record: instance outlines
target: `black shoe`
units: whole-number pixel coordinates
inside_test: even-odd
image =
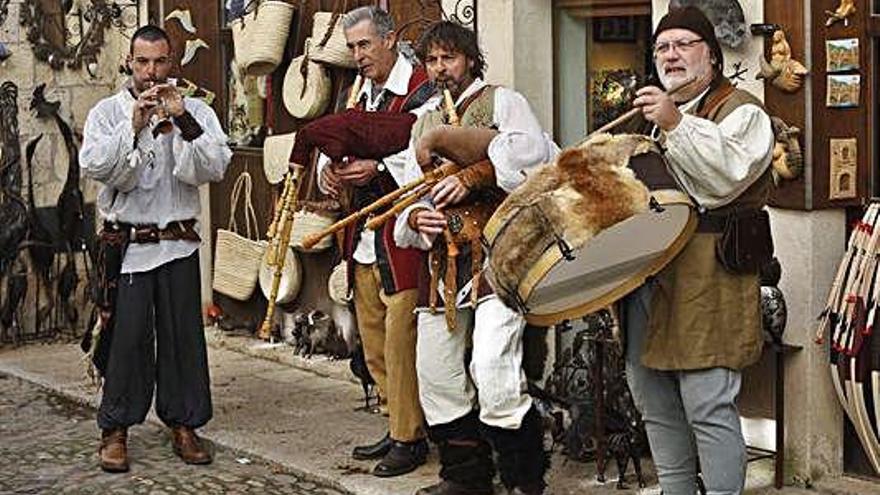
[[[402,475],[411,472],[421,465],[425,463],[428,450],[428,446],[426,441],[424,439],[411,442],[404,442],[394,441],[389,451],[375,467],[373,470],[373,474],[378,477],[392,477]]]
[[[385,456],[391,448],[393,442],[390,437],[390,434],[387,433],[380,441],[368,445],[356,446],[353,450],[352,457],[357,460],[368,460],[379,459]]]
[[[484,488],[475,488],[449,480],[443,480],[440,483],[419,489],[415,495],[493,495],[494,491],[491,486]]]

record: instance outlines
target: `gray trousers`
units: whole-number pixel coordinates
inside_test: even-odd
[[[746,452],[735,400],[739,393],[741,384],[741,372],[725,368],[714,368],[684,371],[662,371],[646,368],[640,362],[645,338],[650,305],[651,287],[648,283],[626,298],[624,305],[624,319],[627,337],[626,364],[627,379],[636,405],[643,417],[661,487],[665,495],[693,495],[696,491],[696,477],[698,460],[708,495],[742,494],[745,478]]]
[[[211,419],[212,411],[206,348],[201,316],[199,260],[197,251],[186,258],[174,260],[147,272],[121,275],[117,299],[115,321],[101,404],[98,413],[98,426],[103,429],[126,427],[143,422],[151,406],[154,386],[156,390],[156,413],[167,426],[201,427]]]

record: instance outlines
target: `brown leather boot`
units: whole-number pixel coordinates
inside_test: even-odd
[[[126,472],[130,469],[127,456],[127,429],[125,428],[102,430],[102,436],[99,450],[100,462],[101,467],[104,471],[114,473]]]
[[[192,428],[182,426],[172,427],[172,440],[174,451],[186,464],[195,464],[199,465],[210,464],[212,461],[212,455],[201,445],[201,439],[197,436]]]

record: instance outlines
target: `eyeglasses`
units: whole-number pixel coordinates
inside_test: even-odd
[[[688,52],[690,50],[698,43],[702,42],[703,38],[699,38],[691,40],[675,40],[655,44],[653,48],[654,57],[668,53],[671,49],[675,48],[677,52],[682,53]]]

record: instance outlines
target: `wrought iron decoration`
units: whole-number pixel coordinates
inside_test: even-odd
[[[93,0],[84,8],[79,8],[74,12],[67,12],[69,5],[61,0],[25,0],[21,5],[19,24],[27,28],[27,38],[37,59],[49,64],[52,69],[59,70],[65,67],[77,70],[85,65],[90,74],[94,75],[94,65],[104,43],[105,30],[112,27],[123,29],[134,27],[127,22],[123,13],[125,9],[138,7],[135,0],[117,1]],[[78,16],[80,29],[77,43],[71,44],[66,20],[68,16]]]
[[[457,0],[454,7],[450,13],[446,14],[448,19],[461,25],[467,27],[475,28],[477,15],[476,6],[476,0]]]

